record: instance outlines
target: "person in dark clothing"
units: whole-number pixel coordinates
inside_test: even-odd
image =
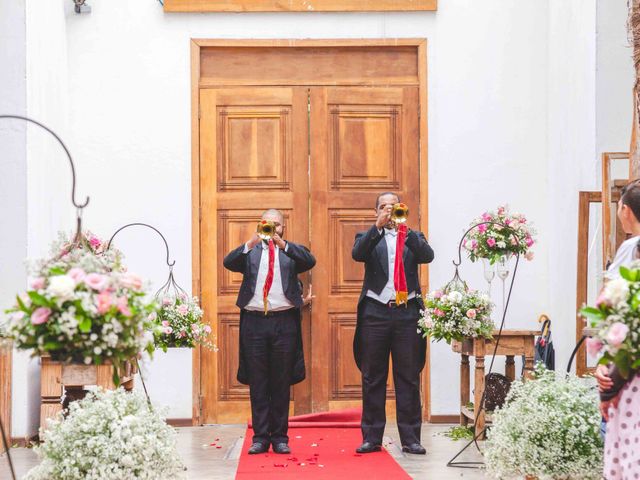
[[[254,436],[248,454],[267,453],[271,444],[275,453],[286,454],[290,453],[287,436],[290,395],[290,386],[305,379],[305,369],[302,345],[300,310],[304,303],[301,284],[297,275],[312,269],[317,261],[306,247],[284,240],[284,220],[281,212],[272,208],[264,212],[261,219],[275,223],[275,233],[270,241],[264,241],[255,233],[252,238],[229,253],[224,259],[224,267],[232,271],[242,273],[243,277],[236,304],[240,309],[240,351],[238,381],[249,386]]]
[[[420,374],[426,359],[426,340],[418,332],[417,322],[423,306],[418,275],[418,264],[430,263],[434,257],[434,252],[421,232],[407,229],[405,225],[398,226],[391,219],[392,206],[400,201],[398,194],[387,192],[378,196],[375,209],[376,221],[369,230],[356,235],[352,253],[353,260],[365,263],[365,276],[357,310],[357,323],[354,341],[354,357],[362,376],[363,414],[361,423],[363,443],[356,451],[361,454],[380,451],[386,421],[385,404],[390,354],[392,358],[396,402],[397,422],[403,451],[416,454],[427,453],[420,443],[422,419],[421,415]]]

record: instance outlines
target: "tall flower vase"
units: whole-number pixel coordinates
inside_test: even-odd
[[[502,283],[502,302],[503,316],[506,305],[506,280],[510,273],[510,269],[509,262],[511,255],[507,254],[508,255],[502,255],[497,262],[496,272]]]

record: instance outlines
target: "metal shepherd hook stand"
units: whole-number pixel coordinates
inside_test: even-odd
[[[459,268],[462,262],[462,256],[461,251],[465,239],[470,232],[481,225],[498,225],[512,232],[511,234],[519,243],[520,240],[513,229],[509,226],[499,222],[488,221],[475,224],[465,232],[460,240],[458,248],[458,261],[453,260],[455,271],[453,278],[447,285],[447,287],[456,283],[466,284],[459,275]],[[520,254],[516,253],[516,260],[503,311],[500,326],[496,337],[493,351],[487,375],[491,373],[504,326],[506,317],[520,258]],[[456,462],[456,459],[469,447],[474,444],[479,452],[482,453],[477,441],[486,431],[486,426],[481,432],[475,432],[474,438],[470,441],[450,459],[447,465],[448,467],[467,468],[473,468],[480,469],[484,464],[484,462]],[[482,394],[480,404],[475,406],[474,432],[476,430],[478,417],[485,407],[486,388]]]
[[[170,255],[168,243],[163,234],[155,227],[146,223],[134,222],[135,223],[130,223],[118,228],[108,241],[106,251],[110,248],[113,240],[116,235],[123,230],[129,227],[136,226],[141,226],[149,228],[156,232],[162,239],[164,243],[166,251],[166,263],[169,268],[169,275],[168,279],[162,287],[155,293],[155,298],[160,298],[160,295],[166,295],[172,288],[176,295],[187,295],[185,291],[176,284],[173,274],[173,267],[176,263],[175,260],[170,260]],[[137,357],[136,356],[135,361],[148,403],[151,407],[151,402]]]
[[[45,125],[37,121],[25,116],[9,114],[2,114],[0,119],[12,119],[23,120],[38,126],[52,135],[58,142],[66,153],[70,164],[72,177],[72,186],[71,199],[72,203],[76,208],[76,234],[73,243],[77,245],[80,242],[82,233],[82,210],[89,204],[89,197],[87,196],[83,204],[78,203],[75,198],[76,180],[75,167],[69,150],[59,136],[51,129]],[[10,447],[7,441],[4,426],[0,415],[0,433],[2,437],[2,442],[7,454],[7,457],[11,473],[12,479],[16,480],[16,477],[10,451]]]

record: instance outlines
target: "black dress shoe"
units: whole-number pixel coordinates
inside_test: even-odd
[[[269,444],[259,443],[261,442],[256,442],[251,445],[247,453],[251,455],[255,454],[259,454],[268,452],[269,448]]]
[[[287,443],[281,442],[282,443],[273,444],[273,449],[274,453],[281,454],[288,454],[292,453]]]
[[[422,445],[418,443],[415,443],[410,445],[402,447],[402,451],[408,453],[421,455],[425,455],[426,454],[426,450]]]
[[[377,452],[381,451],[381,445],[377,445],[370,442],[364,442],[361,446],[356,449],[356,452],[362,454]]]

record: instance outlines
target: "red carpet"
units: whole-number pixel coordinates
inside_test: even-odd
[[[319,479],[344,480],[384,480],[406,480],[411,478],[384,449],[380,452],[363,455],[356,454],[355,450],[362,442],[360,427],[360,408],[341,411],[290,417],[289,444],[292,451],[292,455],[279,455],[271,452],[259,455],[250,455],[246,453],[252,441],[253,432],[250,424],[247,430],[236,476],[236,480],[288,479],[315,480]]]

